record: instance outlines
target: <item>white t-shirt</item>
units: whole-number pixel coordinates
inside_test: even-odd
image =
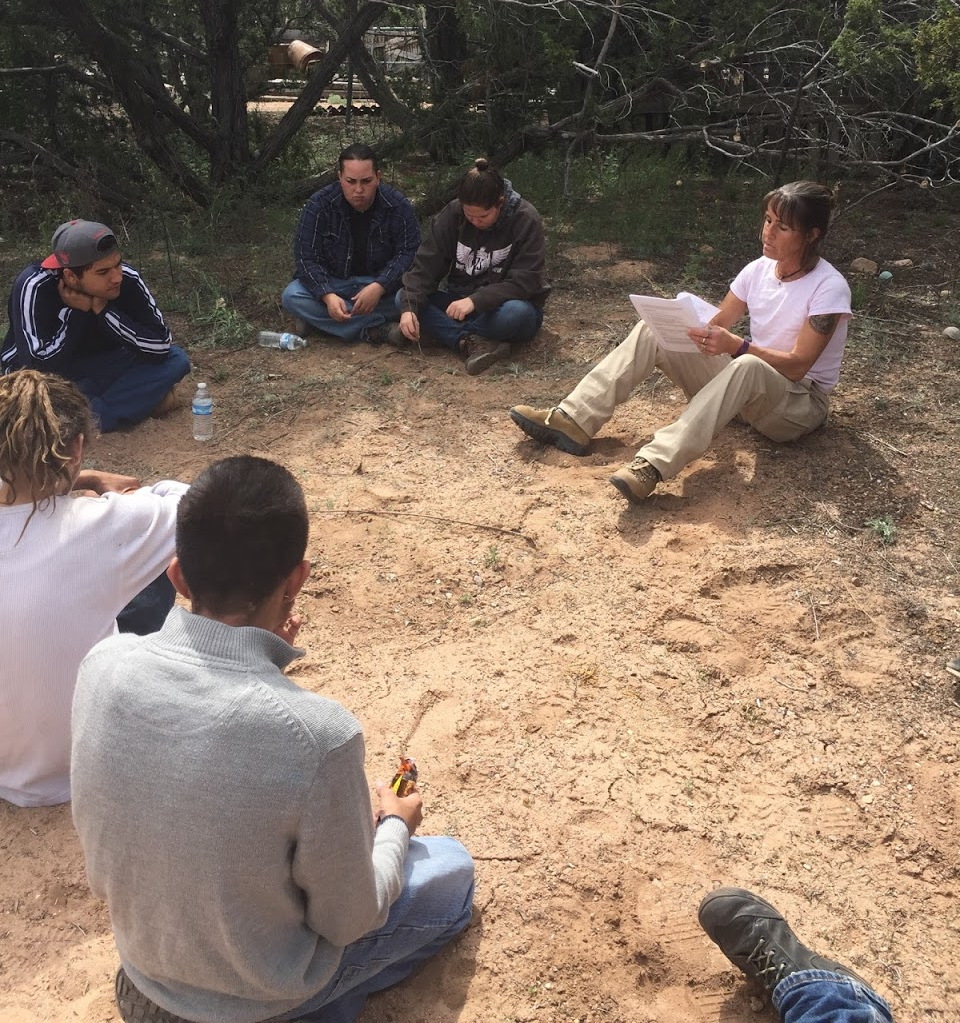
[[[828,394],[837,385],[851,311],[851,292],[846,280],[831,264],[821,258],[812,271],[796,281],[780,281],[775,272],[776,261],[767,257],[760,257],[742,269],[731,285],[732,293],[747,305],[750,319],[750,336],[759,347],[783,351],[792,351],[801,328],[812,315],[841,314],[841,318],[828,344],[805,378],[814,382]]]
[[[100,497],[64,497],[29,518],[33,505],[0,506],[0,619],[3,623],[0,645],[0,797],[21,806],[51,805],[69,800],[70,714],[77,673],[81,660],[97,642],[116,632],[116,615],[142,589],[162,572],[174,554],[176,506],[187,485],[165,481],[126,495],[110,493]]]

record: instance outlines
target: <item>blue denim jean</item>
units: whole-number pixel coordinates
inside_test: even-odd
[[[465,335],[472,334],[494,341],[522,342],[531,339],[542,326],[544,310],[525,300],[508,300],[491,312],[473,314],[462,320],[456,320],[448,316],[445,311],[450,303],[465,296],[439,290],[431,295],[418,314],[421,331],[438,343],[454,351],[459,351],[460,342]],[[397,308],[402,308],[402,288],[397,297]]]
[[[164,359],[154,360],[141,355],[131,348],[120,348],[85,357],[77,362],[71,375],[79,388],[88,399],[101,431],[108,432],[123,426],[131,426],[144,420],[176,383],[190,371],[189,360],[184,350],[172,345]]]
[[[884,999],[865,985],[836,973],[820,970],[807,970],[793,973],[778,984],[773,993],[772,1002],[784,1023],[892,1023],[892,1011]]]
[[[294,280],[284,290],[281,301],[284,308],[295,316],[306,321],[324,333],[349,342],[366,341],[368,329],[399,318],[393,294],[383,295],[373,313],[355,316],[346,321],[336,321],[330,315],[324,302],[315,298],[299,280]],[[346,279],[330,278],[331,291],[346,301],[347,309],[352,309],[352,297],[367,285],[374,282],[373,276],[359,276]]]
[[[405,882],[400,896],[391,908],[384,926],[347,946],[335,974],[319,993],[300,1006],[276,1019],[317,1023],[353,1023],[362,1010],[367,996],[401,982],[418,966],[437,953],[470,922],[474,884],[474,864],[466,849],[456,840],[446,837],[411,838],[405,865]]]
[[[165,571],[164,571],[133,598],[117,616],[118,631],[122,633],[130,633],[142,636],[159,631],[175,602],[176,592]]]

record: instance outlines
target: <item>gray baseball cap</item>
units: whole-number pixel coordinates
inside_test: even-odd
[[[54,233],[52,240],[53,253],[41,262],[41,267],[49,269],[69,268],[83,266],[97,261],[111,254],[118,249],[117,239],[110,228],[102,224],[78,219],[60,225]]]

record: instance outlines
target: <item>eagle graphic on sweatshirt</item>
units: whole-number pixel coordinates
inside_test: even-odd
[[[458,240],[456,254],[456,268],[471,277],[477,277],[482,276],[491,270],[495,272],[505,264],[509,257],[512,247],[512,243],[502,248],[490,250],[483,246],[473,249]]]

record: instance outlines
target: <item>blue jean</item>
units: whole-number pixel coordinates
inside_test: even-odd
[[[454,351],[459,351],[460,342],[465,335],[472,334],[494,341],[522,342],[531,339],[539,330],[543,320],[543,309],[525,300],[508,300],[491,312],[475,313],[462,320],[456,320],[448,316],[445,311],[450,303],[465,296],[443,291],[438,291],[430,295],[426,304],[418,314],[421,331],[438,343]],[[397,297],[397,308],[402,308],[402,288]]]
[[[892,1023],[892,1011],[884,999],[865,985],[836,973],[820,970],[806,970],[791,974],[778,984],[773,993],[772,1002],[784,1023]]]
[[[334,320],[330,315],[324,302],[315,298],[299,280],[294,280],[284,290],[281,301],[287,311],[311,324],[323,332],[349,342],[364,341],[370,328],[380,326],[389,321],[396,321],[398,317],[393,295],[383,295],[373,313],[359,315],[343,322]],[[331,291],[346,301],[347,309],[352,309],[351,299],[365,286],[374,282],[373,276],[359,276],[346,279],[330,278]]]
[[[131,348],[120,348],[85,357],[75,362],[71,377],[88,399],[102,432],[109,432],[121,426],[131,426],[144,420],[176,383],[190,371],[190,364],[186,353],[178,347],[172,345],[164,359],[156,360],[141,355]]]
[[[384,926],[347,946],[335,974],[319,993],[295,1009],[277,1018],[305,1023],[353,1023],[362,1010],[367,996],[401,982],[419,965],[435,955],[470,922],[474,884],[474,864],[466,849],[456,840],[446,837],[411,838],[405,865],[405,880],[401,895],[391,908]]]
[[[133,598],[121,611],[117,617],[118,632],[131,633],[142,636],[159,631],[175,602],[175,589],[164,571]]]

